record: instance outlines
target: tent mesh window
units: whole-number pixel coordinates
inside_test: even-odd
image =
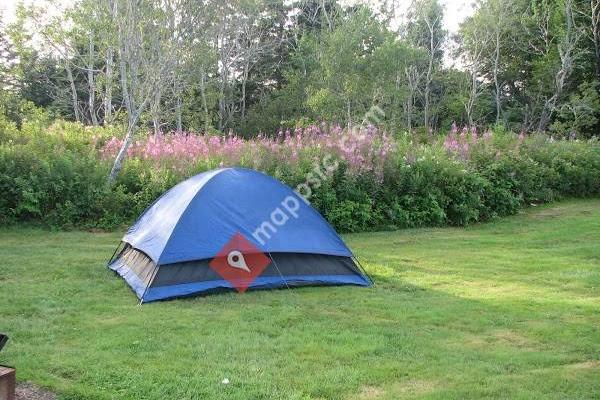
[[[283,281],[295,282],[299,284],[295,278],[299,276],[340,275],[356,275],[361,273],[351,258],[346,257],[312,254],[288,253],[272,253],[271,257],[274,261],[259,275],[265,277],[281,277]],[[224,279],[209,267],[210,259],[162,265],[161,264],[150,286],[157,287],[204,281],[219,280]],[[315,285],[315,282],[305,282],[306,285]]]
[[[128,244],[126,244],[122,251],[116,258],[112,265],[115,269],[125,266],[135,274],[144,285],[146,287],[150,285],[156,270],[156,265],[153,260],[144,253]]]

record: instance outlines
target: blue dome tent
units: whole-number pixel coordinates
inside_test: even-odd
[[[142,302],[152,301],[232,289],[242,292],[248,289],[261,289],[317,285],[349,285],[370,286],[371,282],[353,257],[351,252],[339,236],[321,215],[289,187],[275,179],[257,171],[239,168],[224,168],[203,173],[183,181],[159,197],[139,218],[123,237],[121,244],[109,262],[109,267],[124,278]]]

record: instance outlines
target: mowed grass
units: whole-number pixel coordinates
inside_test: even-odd
[[[448,399],[455,398],[588,399],[600,397],[600,200],[565,202],[531,209],[521,215],[464,229],[427,229],[348,235],[346,239],[377,284],[374,288],[340,287],[233,293],[140,305],[124,281],[103,267],[122,233],[55,232],[33,229],[0,229],[0,329],[13,337],[0,357],[0,362],[17,366],[19,381],[30,381],[55,391],[64,399],[394,399],[407,398]]]

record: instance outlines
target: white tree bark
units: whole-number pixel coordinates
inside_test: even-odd
[[[113,57],[113,51],[112,47],[108,47],[106,51],[105,68],[105,78],[104,105],[104,123],[109,125],[112,121],[112,105],[113,65],[114,62]]]
[[[107,5],[108,31],[107,44],[105,54],[105,78],[104,97],[103,101],[104,107],[104,124],[110,124],[112,121],[113,106],[112,101],[114,57],[114,53],[113,42],[111,33],[114,26],[116,9],[114,0],[107,0]]]
[[[500,38],[501,34],[500,30],[501,30],[500,24],[496,22],[494,32],[494,54],[492,74],[493,79],[494,83],[494,94],[496,109],[496,125],[498,125],[500,121],[502,109],[501,100],[501,86],[499,80],[499,73],[500,51],[501,50],[500,46],[501,42]]]
[[[431,19],[429,15],[425,13],[424,20],[428,28],[429,40],[429,45],[427,49],[428,53],[428,65],[425,77],[425,85],[423,94],[424,96],[424,125],[427,131],[429,131],[431,127],[431,118],[430,114],[431,100],[431,85],[433,81],[433,76],[435,64],[435,55],[439,50],[441,43],[436,43],[435,38],[435,30],[437,25],[441,23],[439,15]]]
[[[409,131],[412,131],[413,115],[414,104],[417,94],[422,76],[421,75],[418,68],[414,64],[404,68],[404,70],[407,80],[409,92],[407,97],[406,104],[406,111],[407,127]]]
[[[210,129],[210,124],[211,124],[206,95],[205,71],[203,66],[201,66],[200,71],[200,90],[202,106],[204,113],[204,133],[208,133]]]
[[[153,128],[155,136],[160,133],[161,125],[160,118],[161,120],[161,105],[162,91],[159,87],[155,92],[150,106],[150,111],[152,118]]]
[[[596,76],[597,80],[600,81],[600,0],[590,0],[591,14],[591,19],[592,39],[594,47]]]
[[[558,47],[561,63],[558,70],[555,75],[555,79],[554,93],[545,102],[541,114],[538,126],[538,131],[542,132],[546,131],[556,107],[557,102],[562,95],[568,79],[573,71],[573,65],[575,53],[581,35],[581,31],[577,29],[573,15],[573,0],[565,0],[564,5],[565,21],[564,32],[563,36],[558,44]]]
[[[150,4],[145,4],[146,8],[127,0],[120,0],[116,3],[120,6],[117,14],[119,62],[119,67],[122,96],[128,118],[128,128],[122,145],[114,161],[108,180],[113,183],[121,169],[129,147],[138,128],[138,123],[141,115],[151,101],[173,75],[174,62],[173,45],[174,40],[170,32],[166,32],[162,27],[169,22],[162,19],[171,17],[167,14],[162,14]]]
[[[67,73],[67,77],[69,81],[70,90],[71,92],[72,106],[74,114],[75,119],[77,122],[81,122],[81,117],[79,109],[79,105],[78,96],[71,68],[70,62],[67,58],[65,61],[65,69]]]
[[[88,104],[90,119],[93,125],[97,127],[98,123],[95,107],[95,96],[96,90],[94,78],[94,34],[91,30],[89,34],[88,51],[88,64],[87,68],[88,84]]]

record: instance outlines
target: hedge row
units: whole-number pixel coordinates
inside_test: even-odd
[[[338,230],[345,232],[427,226],[462,225],[516,213],[519,209],[532,203],[548,202],[563,197],[600,196],[600,144],[596,141],[555,141],[543,135],[519,137],[511,133],[494,132],[487,140],[478,140],[475,132],[470,139],[463,135],[459,152],[449,145],[449,138],[436,138],[426,143],[417,143],[407,134],[392,140],[393,149],[380,163],[382,170],[357,171],[339,154],[334,154],[340,165],[323,179],[313,182],[310,201]],[[140,158],[128,159],[116,185],[108,185],[106,179],[111,162],[101,156],[101,148],[114,132],[100,129],[90,130],[75,124],[57,123],[49,127],[25,123],[20,130],[0,122],[0,223],[4,225],[30,221],[58,228],[114,228],[131,223],[156,197],[186,177],[218,165],[224,161],[205,159],[194,161],[184,168]],[[277,161],[258,165],[261,169],[293,186],[305,182],[314,165],[328,150],[320,148],[300,152],[293,161]],[[241,166],[256,167],[256,156],[251,161],[236,160]]]

